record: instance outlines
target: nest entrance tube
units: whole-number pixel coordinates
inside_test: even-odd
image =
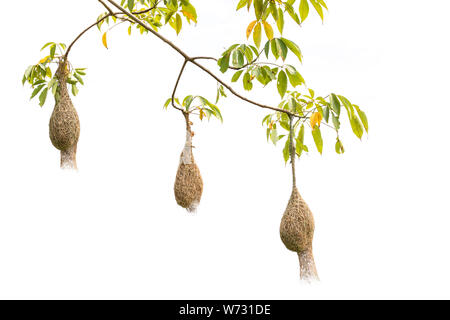
[[[61,60],[55,75],[58,79],[57,100],[49,122],[49,133],[51,142],[61,153],[61,168],[66,169],[77,169],[76,158],[77,145],[80,133],[80,123],[77,112],[70,98],[66,82],[68,73],[68,64],[66,60]]]
[[[75,144],[74,146],[65,150],[60,150],[61,155],[60,166],[63,169],[77,169],[76,156],[76,151],[77,147]]]
[[[308,206],[301,196],[296,186],[295,165],[295,151],[293,143],[293,127],[292,125],[293,119],[291,115],[290,124],[290,152],[293,180],[293,187],[290,199],[281,220],[280,227],[280,236],[282,241],[288,250],[297,252],[300,266],[300,279],[308,281],[319,280],[312,251],[312,244],[315,226],[313,215]]]
[[[191,212],[195,212],[200,202],[203,189],[203,183],[199,168],[195,162],[192,151],[192,138],[193,134],[191,128],[191,123],[189,120],[189,115],[187,112],[183,112],[186,122],[186,138],[185,145],[181,154],[174,186],[174,191],[177,204]]]
[[[318,281],[319,279],[317,272],[313,255],[312,250],[312,246],[311,248],[305,251],[301,252],[298,253],[299,262],[300,266],[300,278],[307,281]]]

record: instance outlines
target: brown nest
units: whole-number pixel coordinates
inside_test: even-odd
[[[80,133],[80,121],[76,110],[70,98],[66,82],[67,74],[67,67],[61,62],[57,70],[58,86],[58,98],[49,122],[49,133],[52,144],[59,150],[61,150],[61,167],[76,167],[76,148]]]
[[[302,198],[297,188],[294,187],[286,209],[283,215],[280,226],[280,233],[281,239],[286,247],[291,251],[300,252],[305,251],[312,247],[312,243],[314,231],[314,221],[312,213],[305,201]]]
[[[192,151],[192,141],[193,133],[191,130],[191,124],[188,113],[183,113],[186,121],[186,140],[185,145],[180,157],[180,161],[175,181],[174,188],[175,197],[177,204],[191,212],[195,212],[200,202],[203,189],[203,181],[198,167],[194,159]]]
[[[317,272],[312,251],[312,244],[315,226],[312,213],[308,206],[301,196],[297,188],[294,186],[291,196],[286,209],[283,215],[280,226],[280,237],[287,249],[297,252],[299,258],[300,268],[300,277],[304,280],[318,280]]]
[[[181,160],[178,169],[174,186],[175,197],[177,204],[186,209],[190,212],[195,212],[200,202],[202,194],[203,188],[203,183],[200,171],[197,165],[194,161],[189,164],[184,164]]]

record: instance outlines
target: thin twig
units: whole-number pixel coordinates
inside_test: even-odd
[[[290,116],[290,123],[289,142],[289,150],[290,154],[292,171],[293,187],[294,189],[296,186],[296,178],[295,165],[296,155],[296,151],[294,147],[294,137],[293,139],[294,133],[293,122],[293,118],[294,117]]]
[[[97,25],[104,20],[109,17],[113,15],[110,14],[108,14],[102,18],[91,25],[81,32],[72,42],[69,46],[63,58],[64,58],[65,61],[67,61],[67,58],[71,49],[76,42],[77,41],[81,38],[84,33],[85,33],[93,27]],[[100,1],[102,0],[98,0]]]
[[[97,0],[106,8],[110,15],[114,15],[113,11],[111,9],[104,1],[100,0]]]
[[[172,107],[173,107],[178,110],[182,111],[183,113],[186,112],[182,109],[176,106],[175,105],[174,101],[177,88],[184,70],[188,61],[189,60],[185,60],[183,64],[177,79],[172,95],[171,100]]]
[[[147,9],[140,11],[136,12],[132,12],[132,14],[139,15],[139,14],[143,14],[155,9],[158,5],[160,2],[160,0],[158,1],[156,1],[154,5],[151,7]]]

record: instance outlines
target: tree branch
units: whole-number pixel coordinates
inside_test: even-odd
[[[140,25],[171,47],[181,55],[185,59],[204,71],[230,91],[234,95],[244,101],[262,108],[284,113],[291,116],[299,118],[303,118],[303,117],[289,111],[282,109],[273,107],[259,103],[251,100],[241,95],[235,91],[227,84],[215,75],[208,69],[194,60],[193,58],[188,55],[182,50],[170,41],[157,32],[152,29],[138,19],[119,5],[113,0],[106,0],[136,23]]]
[[[106,8],[110,15],[114,15],[113,11],[111,9],[104,1],[100,0],[97,0]]]
[[[183,64],[177,79],[172,95],[171,100],[172,107],[173,107],[178,110],[182,111],[183,113],[186,112],[182,109],[176,106],[175,105],[174,101],[177,88],[184,70],[188,61],[189,60],[185,60]]]

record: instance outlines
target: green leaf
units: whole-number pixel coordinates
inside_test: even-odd
[[[247,4],[249,0],[240,0],[237,6],[236,11],[240,10],[242,8],[247,5]]]
[[[244,74],[243,81],[243,85],[244,89],[248,91],[252,90],[253,86],[253,85],[251,81],[251,77],[249,72],[247,72]]]
[[[241,68],[244,64],[244,56],[241,50],[237,49],[235,49],[232,54],[232,64],[234,67]]]
[[[334,126],[336,130],[339,130],[340,128],[340,122],[338,118],[333,114],[332,115],[332,121]]]
[[[264,67],[256,67],[253,71],[253,72],[256,78],[262,85],[266,86],[272,79],[269,75],[267,71]],[[272,73],[271,71],[268,72]]]
[[[285,6],[286,10],[294,21],[298,24],[300,25],[300,20],[297,14],[296,14],[294,9],[291,4],[287,3],[285,3]]]
[[[39,105],[42,107],[45,103],[45,101],[47,96],[48,90],[48,88],[45,88],[41,93],[39,97]]]
[[[307,0],[301,0],[300,4],[299,13],[300,11],[300,16],[302,23],[306,19],[309,13],[309,5]]]
[[[43,50],[50,45],[54,44],[54,42],[49,42],[45,44],[41,49],[41,52]]]
[[[296,139],[296,152],[299,157],[300,157],[303,151],[304,151],[303,147],[304,143],[304,137],[305,129],[303,123],[299,131],[299,133]]]
[[[220,71],[223,73],[225,73],[228,69],[229,67],[230,53],[226,53],[221,59],[219,59],[218,63],[220,67]]]
[[[289,80],[292,86],[295,87],[304,83],[304,79],[303,78],[298,71],[294,67],[290,65],[286,65],[286,69]]]
[[[278,7],[278,13],[277,26],[280,33],[281,34],[283,33],[284,27],[284,14],[280,7],[279,9]]]
[[[231,81],[233,82],[237,82],[239,78],[243,72],[245,70],[239,70],[241,71],[237,71],[233,76]]]
[[[282,37],[281,39],[289,50],[295,55],[296,55],[300,62],[301,64],[302,62],[302,54],[300,49],[298,45],[291,41],[287,39]]]
[[[353,112],[353,107],[349,100],[345,97],[341,95],[338,95],[338,97],[339,99],[346,108],[348,112]]]
[[[297,110],[298,104],[295,99],[291,97],[291,98],[288,99],[288,103],[289,109],[290,111],[295,113]]]
[[[360,119],[364,127],[366,132],[368,133],[369,126],[368,124],[368,120],[366,114],[361,110],[360,110],[359,106],[355,105],[352,106],[356,109]]]
[[[168,98],[164,104],[163,108],[166,109],[167,109],[167,108],[171,102],[172,100],[172,98]]]
[[[245,45],[240,46],[243,48],[244,54],[246,58],[248,63],[251,63],[253,60],[253,52],[251,48]]]
[[[278,39],[274,39],[276,44],[276,48],[279,55],[282,59],[284,61],[286,60],[287,52],[288,54],[288,49],[286,45],[282,40],[277,38]]]
[[[267,125],[268,125],[270,121],[272,115],[270,114],[268,115],[267,115],[263,118],[262,123],[263,126],[265,122]]]
[[[304,138],[305,128],[303,123],[299,131],[299,133],[297,138],[297,142],[303,145],[304,143]]]
[[[77,73],[80,75],[85,76],[86,74],[84,71],[84,69],[78,68],[74,70],[76,70],[76,74]]]
[[[223,123],[223,118],[219,109],[219,108],[208,101],[207,100],[207,105],[214,111],[214,115]]]
[[[327,10],[328,10],[327,6],[324,0],[316,0]]]
[[[43,85],[40,85],[34,89],[30,98],[30,100],[36,96],[39,92],[45,85],[46,84],[41,84]]]
[[[338,116],[340,115],[340,111],[341,107],[339,100],[335,94],[333,92],[330,96],[330,100],[331,108]]]
[[[323,14],[323,10],[322,7],[317,0],[310,0],[311,3],[321,18],[322,22],[324,18]]]
[[[79,91],[75,84],[72,84],[72,92],[75,97],[77,95]]]
[[[183,12],[189,23],[189,20],[193,20],[195,24],[196,22],[197,24],[197,13],[195,7],[187,1],[183,1],[185,2],[182,2],[182,8]]]
[[[254,6],[256,19],[259,20],[261,18],[263,11],[263,0],[254,0]]]
[[[54,59],[55,54],[56,50],[56,44],[53,44],[50,49],[50,59]]]
[[[337,140],[337,141],[335,145],[335,149],[336,153],[341,154],[343,154],[345,151],[342,143],[339,139],[338,137]]]
[[[134,7],[135,1],[133,0],[128,0],[127,5],[129,10],[132,11]]]
[[[32,71],[34,67],[32,64],[31,66],[29,66],[26,70],[24,74],[24,75],[27,79],[31,74]]]
[[[276,144],[278,140],[278,136],[277,129],[275,129],[275,128],[271,130],[270,134],[270,138],[274,145],[276,145]]]
[[[59,82],[57,81],[55,81],[52,86],[51,88],[52,90],[52,94],[56,97],[57,90],[59,85]]]
[[[72,85],[74,85],[78,82],[77,81],[71,78],[67,78],[66,82]]]
[[[312,134],[316,147],[320,154],[322,154],[323,146],[323,142],[321,134],[320,127],[316,125],[312,131]]]
[[[276,43],[275,39],[274,39],[270,41],[271,46],[269,47],[271,47],[271,51],[276,60],[279,58],[280,54],[280,53],[277,47],[277,43]]]
[[[323,110],[323,117],[328,124],[330,112],[329,107],[325,107]]]
[[[257,48],[259,48],[261,43],[261,24],[262,23],[258,22],[255,27],[253,33],[253,39],[255,44]]]
[[[279,17],[277,8],[274,2],[270,2],[269,8],[270,6],[270,11],[275,21],[279,21],[278,20]]]
[[[84,83],[81,77],[81,76],[76,73],[74,73],[74,77],[83,85],[84,85]]]
[[[177,12],[176,17],[176,21],[175,23],[177,36],[179,34],[182,28],[182,21],[181,17]]]
[[[265,45],[264,50],[266,57],[267,58],[268,58],[270,47],[271,42],[272,41],[268,40]]]
[[[191,104],[195,98],[195,97],[191,96],[193,95],[188,95],[188,97],[187,95],[183,101],[183,105],[187,111],[188,110],[189,110]]]
[[[283,155],[285,163],[285,165],[288,161],[290,157],[290,139],[288,138],[285,144],[283,151]]]
[[[352,130],[356,136],[360,139],[362,138],[363,132],[363,127],[360,121],[356,116],[357,115],[352,114],[350,117],[350,122],[352,129]]]
[[[281,97],[282,98],[283,98],[287,90],[287,77],[285,72],[284,71],[280,71],[278,75],[278,79],[277,84],[278,91]]]

